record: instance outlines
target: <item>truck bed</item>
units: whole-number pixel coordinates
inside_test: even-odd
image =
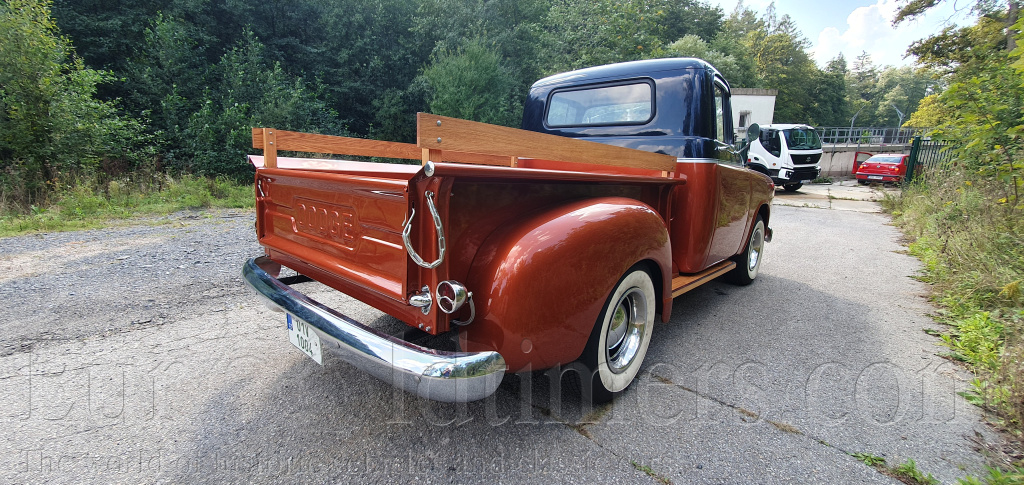
[[[421,138],[416,145],[259,129],[254,129],[253,146],[264,149],[264,156],[250,156],[250,161],[256,168],[257,234],[268,258],[374,306],[420,329],[436,334],[450,329],[448,318],[435,312],[427,315],[409,302],[414,294],[447,279],[466,276],[483,237],[520,214],[561,200],[621,194],[623,185],[636,198],[667,212],[669,188],[686,181],[668,169],[676,165],[673,157],[460,120],[420,114]],[[376,163],[318,158],[277,157],[278,150],[408,159],[419,154],[418,164]],[[424,268],[413,261],[401,235],[407,224],[411,248],[429,262],[441,260],[435,268]],[[447,253],[441,257],[441,240],[429,205],[435,205]]]

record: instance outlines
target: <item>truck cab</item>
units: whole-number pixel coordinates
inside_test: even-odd
[[[716,69],[705,61],[689,58],[672,58],[627,62],[583,69],[559,74],[542,79],[533,84],[524,107],[522,129],[672,155],[681,163],[722,163],[740,165],[737,151],[733,149],[734,138],[729,84]]]
[[[820,174],[820,167],[818,163],[822,155],[822,145],[816,131],[811,126],[802,124],[770,124],[761,127],[760,136],[751,143],[747,158],[747,165],[770,176],[775,183],[790,192],[798,190],[804,184],[816,179]]]
[[[750,211],[764,195],[763,188],[771,185],[763,173],[746,167],[734,137],[729,83],[710,63],[695,58],[670,58],[627,62],[583,69],[547,77],[533,84],[524,108],[522,129],[669,155],[676,158],[675,178],[686,179],[686,185],[675,188],[672,200],[673,222],[671,228],[674,270],[683,273],[696,273],[735,254],[735,241],[742,240],[754,218]]]

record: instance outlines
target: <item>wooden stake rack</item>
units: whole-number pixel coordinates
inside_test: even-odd
[[[419,160],[424,164],[429,161],[517,167],[522,159],[531,159],[621,167],[655,171],[668,178],[675,169],[676,159],[672,156],[619,147],[605,144],[423,113],[417,113],[417,144],[411,144],[277,130],[272,128],[252,128],[253,147],[264,151],[264,167],[276,168],[278,151],[291,151]]]

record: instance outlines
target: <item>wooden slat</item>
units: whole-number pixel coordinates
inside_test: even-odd
[[[416,145],[401,143],[335,136],[303,133],[280,130],[273,130],[276,137],[276,146],[278,151],[285,150],[303,152],[392,158],[405,159],[421,159],[421,150]],[[253,129],[253,148],[264,148],[264,137],[262,129]]]
[[[736,263],[732,261],[724,261],[713,266],[702,272],[691,275],[683,275],[677,276],[672,279],[672,294],[673,298],[677,297],[710,281],[728,272],[736,267]]]
[[[423,113],[418,113],[417,118],[417,145],[422,148],[458,151],[505,157],[529,158],[628,167],[669,172],[675,172],[676,158],[669,155],[652,153],[575,139]]]
[[[253,128],[253,147],[267,151],[265,132],[274,132],[276,150],[284,150],[314,153],[321,153],[405,159],[422,159],[422,150],[415,145],[410,144],[326,135],[311,134],[264,128]],[[486,165],[509,166],[509,158],[505,156],[498,156],[475,153],[468,153],[449,150],[442,152],[435,149],[434,151],[440,154],[434,162],[455,162]]]
[[[276,168],[277,164],[276,129],[270,128],[262,128],[259,133],[262,139],[262,143],[261,143],[264,153],[264,165],[268,168]],[[254,129],[254,140],[256,133]]]

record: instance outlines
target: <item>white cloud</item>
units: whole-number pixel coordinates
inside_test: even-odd
[[[912,21],[904,21],[894,28],[892,22],[898,10],[897,0],[879,0],[876,4],[857,8],[848,15],[846,29],[843,33],[834,27],[827,27],[821,30],[811,53],[816,62],[822,66],[842,52],[850,66],[857,56],[864,52],[869,53],[875,66],[894,65],[908,65],[913,63],[913,57],[904,58],[907,49],[913,42],[938,32],[942,25],[956,15],[946,6],[949,2],[945,2],[920,18]]]
[[[820,65],[824,65],[842,51],[849,63],[863,51],[870,53],[876,65],[895,64],[903,64],[902,57],[905,44],[898,42],[899,32],[893,28],[891,23],[897,9],[895,0],[880,0],[877,4],[857,8],[847,16],[847,30],[841,33],[834,27],[827,27],[819,33],[816,45],[812,50],[812,55]]]

